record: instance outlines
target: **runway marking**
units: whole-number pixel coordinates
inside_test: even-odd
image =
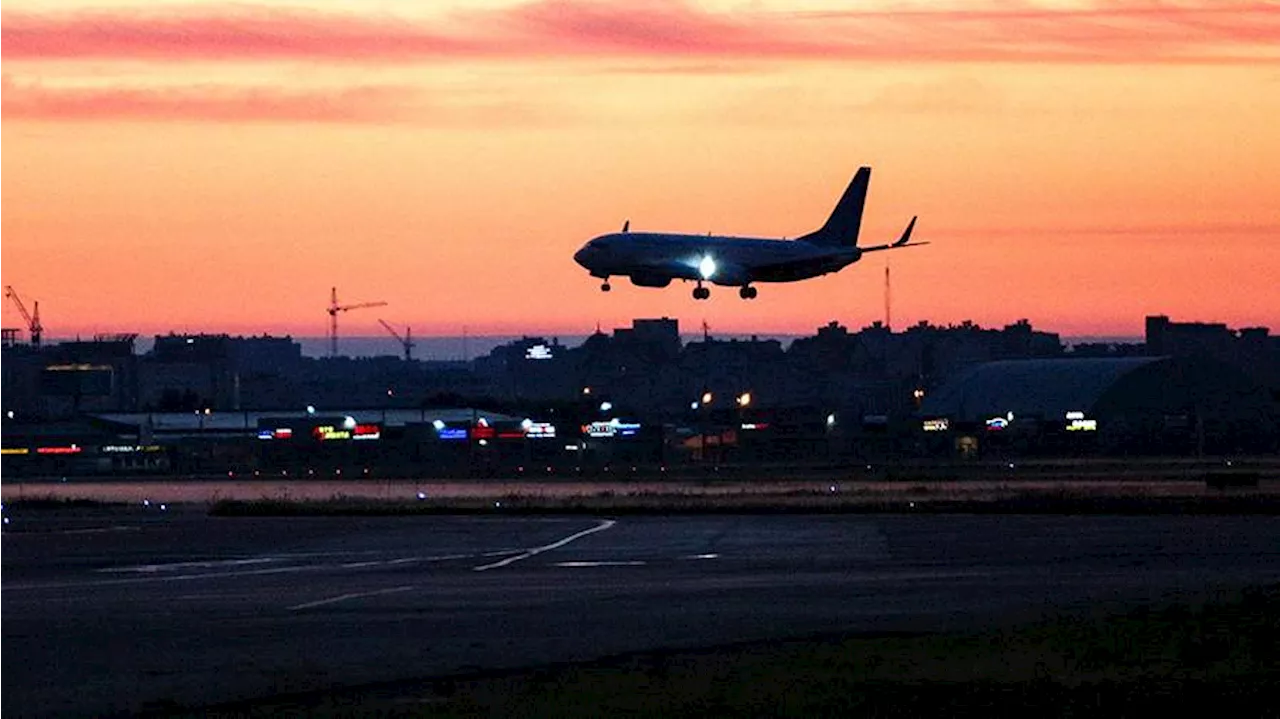
[[[616,520],[603,520],[594,527],[575,533],[550,544],[529,549],[520,554],[489,564],[473,567],[473,571],[484,571],[505,566],[537,555],[544,552],[564,546],[580,538],[591,534],[609,529],[616,524]]]
[[[395,593],[402,592],[414,589],[415,588],[410,585],[366,592],[350,593],[287,607],[290,611],[295,611],[328,605],[352,599],[390,594]]]
[[[122,585],[175,582],[202,579],[211,579],[231,577],[254,576],[311,571],[332,568],[331,566],[318,565],[316,566],[297,566],[225,572],[213,572],[194,574],[143,576],[104,580],[59,582],[24,584],[5,584],[5,591],[118,586]]]
[[[213,560],[141,565],[134,566],[101,568],[94,571],[101,573],[154,573],[162,571],[172,571],[191,568],[233,567],[257,564],[268,563],[275,561],[272,557],[260,558],[235,559],[227,560]]]
[[[576,568],[615,566],[643,566],[647,563],[644,561],[613,561],[604,560],[600,561],[568,561],[552,564],[557,567]]]
[[[140,531],[141,527],[120,525],[115,526],[94,528],[72,529],[47,532],[51,534],[91,534],[124,531]]]

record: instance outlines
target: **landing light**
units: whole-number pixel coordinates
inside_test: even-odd
[[[714,259],[709,255],[704,255],[698,266],[699,273],[704,280],[711,279],[717,270],[717,265]]]

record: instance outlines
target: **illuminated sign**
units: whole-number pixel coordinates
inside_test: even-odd
[[[499,432],[497,436],[500,439],[524,439],[526,435],[522,429],[517,431],[507,431]]]
[[[257,435],[260,440],[286,439],[291,439],[294,431],[290,428],[286,428],[266,429],[259,429]]]
[[[37,448],[37,454],[53,455],[76,454],[82,452],[82,448],[76,444],[72,444],[69,446],[61,446],[41,447]]]
[[[548,439],[556,437],[556,428],[553,424],[546,422],[532,422],[527,427],[526,432],[527,436],[531,438]]]
[[[478,439],[493,439],[496,435],[496,430],[486,424],[475,427],[472,431],[472,437]]]
[[[937,419],[923,420],[922,427],[925,432],[934,432],[947,431],[949,428],[949,420],[945,418],[941,418]]]
[[[599,421],[583,426],[583,432],[593,438],[606,438],[618,436],[635,436],[643,426],[639,423],[623,422],[616,418],[607,422]]]
[[[0,449],[0,455],[25,455],[29,454],[29,449],[24,447],[25,448],[6,448]]]
[[[380,427],[376,424],[356,424],[352,431],[352,439],[357,440],[379,440],[381,434]]]
[[[462,428],[450,428],[446,427],[437,431],[438,439],[446,441],[462,440],[466,440],[468,436],[467,430]]]
[[[525,355],[525,359],[530,360],[545,360],[553,358],[553,353],[550,347],[544,344],[538,344],[527,348]]]
[[[345,429],[338,429],[331,425],[322,425],[315,427],[312,431],[313,437],[320,441],[346,440],[351,439],[351,430]]]
[[[158,445],[105,445],[100,448],[103,453],[128,453],[151,452],[160,452],[162,448]]]
[[[1067,420],[1083,420],[1085,417],[1085,413],[1081,411],[1069,411],[1065,414]]]
[[[1080,419],[1071,419],[1065,428],[1069,431],[1097,431],[1097,420],[1093,419]]]
[[[741,429],[749,431],[756,430],[763,430],[769,427],[769,423],[741,423]]]
[[[614,436],[614,429],[611,423],[596,421],[582,427],[583,433],[590,437],[599,438],[611,437]]]
[[[993,417],[985,421],[986,429],[989,431],[999,431],[1004,429],[1008,426],[1009,422],[1005,417]]]

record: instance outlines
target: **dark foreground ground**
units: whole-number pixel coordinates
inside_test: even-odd
[[[1201,622],[1169,615],[1104,623],[1137,608],[1239,596],[1280,583],[1280,518],[1254,515],[694,514],[508,514],[502,508],[462,515],[348,516],[210,516],[205,506],[32,506],[6,504],[3,557],[3,716],[87,716],[250,711],[361,715],[445,709],[466,715],[615,713],[615,702],[638,702],[638,714],[844,714],[846,702],[866,701],[877,712],[933,701],[1022,704],[1067,694],[1122,705],[1145,697],[1256,696],[1276,686],[1274,647],[1274,602],[1217,612]],[[1103,620],[1025,629],[1042,618],[1083,613]]]
[[[834,635],[682,651],[643,652],[591,662],[380,685],[211,707],[202,715],[223,716],[593,717],[606,716],[972,716],[1170,716],[1230,709],[1243,716],[1280,716],[1280,585],[1172,602],[1110,616],[1102,609],[1064,614],[1038,622],[974,633]]]

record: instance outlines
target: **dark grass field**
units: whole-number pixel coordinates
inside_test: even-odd
[[[972,634],[830,636],[674,652],[648,652],[585,663],[435,679],[211,707],[199,713],[203,716],[572,717],[635,716],[751,717],[878,716],[1145,716],[1228,711],[1240,716],[1280,716],[1280,586],[1227,596],[1188,598],[1158,606],[1111,615],[1103,606],[1027,624]]]

